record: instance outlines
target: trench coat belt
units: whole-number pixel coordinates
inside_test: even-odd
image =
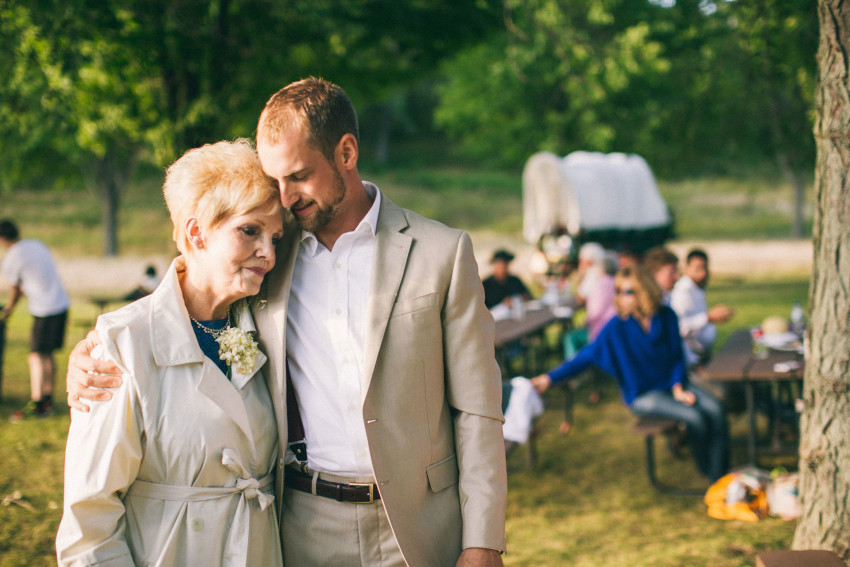
[[[182,486],[161,484],[138,480],[134,481],[127,492],[128,496],[160,500],[193,502],[213,500],[240,493],[244,496],[246,500],[256,499],[261,510],[265,510],[273,501],[273,487],[274,475],[270,474],[260,479],[238,479],[236,486],[230,487],[204,487]]]

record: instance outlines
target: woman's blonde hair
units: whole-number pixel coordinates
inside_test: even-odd
[[[232,142],[223,141],[188,150],[167,169],[163,192],[173,225],[173,238],[179,251],[185,254],[188,249],[188,240],[185,230],[185,222],[191,218],[196,218],[201,228],[214,228],[228,217],[244,214],[259,208],[281,207],[279,194],[275,182],[263,172],[256,152],[250,140],[242,138]]]
[[[637,306],[636,307],[637,314],[643,317],[652,317],[658,310],[662,304],[663,292],[651,274],[645,268],[625,267],[615,275],[615,289],[619,290],[624,283],[630,282],[635,293]],[[624,311],[619,301],[615,301],[615,308],[622,319],[630,315]]]

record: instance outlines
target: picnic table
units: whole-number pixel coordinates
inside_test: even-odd
[[[761,357],[754,354],[753,340],[748,329],[740,329],[733,332],[727,340],[713,355],[708,364],[698,372],[701,377],[710,382],[726,384],[743,384],[745,392],[746,411],[748,420],[748,436],[747,443],[749,464],[756,466],[758,457],[755,397],[755,385],[761,383],[767,383],[770,387],[771,430],[772,449],[778,452],[782,449],[779,434],[782,406],[779,385],[798,387],[803,378],[805,362],[801,350],[796,345],[768,347]]]
[[[494,344],[496,351],[496,356],[504,375],[508,374],[510,350],[512,346],[519,342],[523,352],[523,371],[529,378],[540,371],[541,353],[547,353],[544,334],[546,329],[553,324],[560,323],[563,329],[567,328],[571,322],[572,310],[565,307],[551,307],[538,301],[527,301],[521,310],[515,310],[507,316],[497,317],[495,321],[495,331]]]

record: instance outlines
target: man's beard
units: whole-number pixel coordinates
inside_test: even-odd
[[[293,215],[296,221],[303,230],[314,233],[324,227],[334,219],[337,213],[336,207],[343,201],[346,194],[346,190],[344,181],[338,170],[334,167],[335,176],[333,186],[334,190],[333,199],[330,203],[324,206],[320,206],[317,202],[313,202],[316,210],[311,215],[305,216]],[[296,208],[302,203],[297,203],[291,208]]]

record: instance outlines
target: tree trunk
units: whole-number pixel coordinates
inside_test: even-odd
[[[118,256],[118,214],[120,206],[120,198],[125,185],[137,163],[137,151],[121,152],[110,148],[104,156],[95,158],[89,170],[84,172],[90,187],[100,196],[102,207],[103,243],[102,252],[104,256]]]
[[[100,183],[102,203],[103,245],[102,252],[104,256],[118,256],[118,237],[117,233],[118,213],[120,202],[120,190],[112,176],[105,176]]]
[[[814,234],[814,266],[810,289],[810,310],[804,397],[805,406],[801,423],[800,456],[800,490],[801,512],[793,544],[794,549],[832,549],[845,561],[850,561],[850,170],[850,85],[848,79],[850,48],[850,3],[845,0],[819,0],[820,38],[818,53],[819,78],[816,96],[818,115],[815,127],[817,154],[815,186],[817,201]]]

